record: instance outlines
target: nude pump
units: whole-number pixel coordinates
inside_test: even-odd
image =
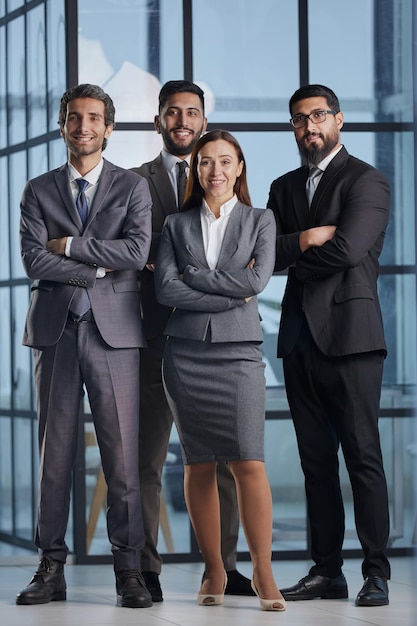
[[[261,598],[256,587],[253,578],[251,581],[251,586],[253,590],[258,598],[260,602],[261,609],[265,611],[277,611],[281,612],[286,610],[286,602],[284,598],[273,599],[273,600]],[[281,606],[273,606],[277,604]]]

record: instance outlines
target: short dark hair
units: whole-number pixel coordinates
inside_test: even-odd
[[[167,101],[171,96],[177,93],[192,93],[198,96],[201,103],[203,113],[204,115],[204,91],[199,86],[192,82],[187,80],[172,80],[165,83],[162,87],[159,94],[159,112],[160,114]]]
[[[237,156],[239,162],[243,161],[243,169],[234,186],[234,192],[240,202],[251,207],[251,200],[248,187],[247,179],[246,164],[241,146],[237,140],[232,134],[225,130],[219,129],[215,129],[203,135],[198,141],[194,147],[191,157],[190,164],[190,170],[186,189],[185,200],[182,211],[184,211],[201,206],[204,195],[204,191],[198,179],[197,168],[198,162],[197,158],[200,151],[207,143],[214,141],[223,140],[234,146]]]
[[[290,113],[292,116],[292,110],[295,103],[306,98],[317,97],[322,97],[326,98],[327,104],[330,109],[340,112],[340,106],[339,101],[335,93],[329,88],[323,85],[317,84],[312,84],[303,86],[296,90],[290,99],[289,106]]]
[[[61,129],[62,129],[65,124],[67,112],[67,107],[68,103],[77,98],[91,98],[102,101],[105,107],[104,122],[106,127],[111,126],[115,127],[115,109],[114,104],[110,96],[100,87],[96,85],[86,83],[74,86],[66,91],[61,98],[58,123]],[[107,139],[104,139],[103,146],[103,151],[107,144]]]

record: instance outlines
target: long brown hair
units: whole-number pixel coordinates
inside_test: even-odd
[[[192,151],[190,163],[190,171],[187,184],[184,203],[182,211],[201,206],[204,195],[204,191],[199,182],[197,173],[198,155],[203,146],[210,142],[214,141],[223,140],[231,144],[235,148],[239,162],[243,162],[243,166],[241,174],[236,180],[233,190],[239,201],[248,206],[252,206],[247,182],[246,165],[242,149],[234,136],[227,131],[220,129],[215,129],[202,136],[197,143]]]

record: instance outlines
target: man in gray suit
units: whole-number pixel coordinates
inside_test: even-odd
[[[145,533],[145,546],[142,552],[143,575],[154,602],[162,601],[163,597],[159,579],[162,561],[157,549],[161,482],[162,471],[166,458],[172,420],[162,383],[161,366],[166,338],[163,333],[172,309],[158,303],[155,294],[153,270],[161,232],[166,216],[179,210],[181,191],[178,187],[179,169],[178,163],[183,162],[188,167],[192,149],[208,126],[204,110],[204,92],[195,84],[187,80],[168,81],[162,88],[159,97],[159,112],[154,121],[156,130],[163,138],[163,149],[156,159],[132,170],[148,180],[153,203],[152,208],[152,242],[150,255],[146,268],[140,274],[143,325],[148,347],[141,351],[140,382],[141,388],[139,458],[142,505]],[[236,489],[233,477],[226,464],[219,462],[217,474],[221,509],[222,555],[228,579],[225,593],[233,595],[254,595],[249,580],[236,570],[236,557],[239,523]]]
[[[140,317],[140,303],[136,275],[148,258],[151,235],[151,198],[146,180],[103,159],[102,152],[114,127],[114,108],[112,100],[99,86],[84,84],[68,90],[62,97],[59,118],[60,131],[68,149],[68,162],[61,167],[29,181],[24,190],[21,205],[21,251],[26,274],[34,280],[24,336],[24,344],[34,348],[35,381],[38,400],[40,471],[38,516],[35,542],[40,554],[39,568],[29,584],[16,598],[17,604],[38,604],[67,599],[64,566],[68,551],[65,539],[69,510],[72,469],[76,453],[83,384],[87,390],[108,491],[107,526],[113,555],[118,607],[149,607],[153,603],[140,572],[140,552],[144,542],[138,473],[139,349],[144,343]]]

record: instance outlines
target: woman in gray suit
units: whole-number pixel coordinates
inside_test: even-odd
[[[198,597],[199,605],[222,604],[227,580],[220,552],[220,518],[216,471],[217,461],[227,461],[236,480],[240,514],[254,568],[252,585],[260,600],[262,610],[285,610],[285,603],[274,581],[271,564],[272,501],[264,460],[265,381],[261,350],[262,336],[256,295],[264,289],[273,272],[275,253],[275,221],[271,210],[251,208],[243,153],[236,139],[226,131],[216,130],[201,137],[192,153],[186,200],[182,213],[168,215],[163,229],[155,273],[156,294],[161,303],[174,308],[165,330],[168,339],[165,350],[163,370],[165,386],[180,438],[185,468],[185,496],[190,517],[205,563],[205,575]]]

